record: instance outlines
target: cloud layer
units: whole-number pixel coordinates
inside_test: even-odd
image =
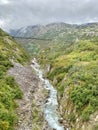
[[[13,28],[19,28],[23,26],[38,24],[46,24],[52,22],[58,22],[75,23],[79,23],[77,24],[88,22],[94,22],[98,21],[98,0],[81,0],[83,1],[77,0],[0,0],[0,27],[1,27],[7,30]]]

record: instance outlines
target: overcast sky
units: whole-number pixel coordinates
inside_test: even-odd
[[[98,21],[98,0],[0,0],[0,27],[6,30],[13,28],[14,29],[29,25],[42,24],[47,24],[53,22],[62,22],[71,23],[75,23],[79,24],[89,22],[94,22]]]

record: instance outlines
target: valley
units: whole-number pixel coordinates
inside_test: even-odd
[[[72,129],[79,130],[93,130],[97,129],[98,120],[97,119],[98,101],[97,103],[98,96],[97,91],[98,89],[97,84],[98,72],[97,74],[98,54],[98,37],[97,39],[98,33],[98,24],[96,23],[87,24],[79,25],[73,25],[62,23],[53,23],[39,28],[39,30],[35,31],[35,35],[34,33],[30,33],[30,36],[35,37],[35,36],[39,38],[49,38],[53,40],[47,42],[45,41],[29,40],[28,39],[28,44],[26,44],[27,41],[19,40],[22,44],[30,53],[31,57],[35,55],[38,61],[41,65],[44,70],[45,74],[45,78],[46,76],[52,83],[56,88],[58,92],[59,110],[62,115],[64,120],[68,122],[72,128]],[[33,30],[31,26],[31,29],[30,27],[24,32],[29,35],[30,30],[29,29]],[[25,34],[20,31],[19,30],[19,34],[22,33],[21,36],[25,37]],[[18,32],[17,35],[18,37]]]
[[[1,54],[0,63],[0,96],[0,126],[1,130],[64,130],[72,130],[98,130],[98,23],[89,23],[81,25],[68,24],[64,23],[52,23],[44,26],[40,25],[23,27],[23,28],[16,30],[11,30],[10,35],[1,30],[0,31],[0,50]],[[45,117],[45,110],[43,106],[49,103],[47,99],[51,99],[50,103],[57,103],[55,100],[57,97],[58,107],[53,106],[52,110],[49,104],[49,108],[47,106],[47,111],[50,110],[50,114]],[[37,58],[38,64],[40,64],[40,69],[37,67],[34,68],[35,61],[32,65],[32,59]],[[56,90],[58,94],[53,93],[52,97],[48,94],[54,92],[52,91]],[[51,124],[52,119],[50,115],[54,115],[54,119],[54,123]],[[53,90],[48,90],[51,85],[54,86]],[[48,80],[48,85],[42,82]],[[45,84],[49,88],[45,90]],[[56,128],[52,125],[54,124],[58,125]],[[34,38],[38,39],[29,39],[29,37]],[[11,35],[17,38],[12,38]],[[50,40],[44,40],[46,39],[52,39]],[[56,109],[56,115],[54,114]],[[48,122],[50,118],[50,123]]]

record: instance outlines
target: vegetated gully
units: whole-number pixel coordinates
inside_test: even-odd
[[[40,70],[40,66],[37,62],[35,58],[32,60],[32,62],[31,67],[36,71],[41,81],[43,82],[45,89],[48,89],[49,91],[49,98],[48,98],[46,103],[44,105],[43,110],[44,108],[44,113],[46,121],[47,121],[49,126],[54,130],[64,130],[64,126],[62,126],[59,122],[60,116],[57,111],[58,104],[57,99],[57,92],[51,84],[48,79],[43,78],[43,73],[41,69]],[[66,130],[68,130],[67,128]]]

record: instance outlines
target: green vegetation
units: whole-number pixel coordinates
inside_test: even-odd
[[[46,72],[45,71],[45,76],[51,80],[58,91],[58,96],[59,104],[62,105],[63,115],[64,118],[68,117],[70,121],[75,123],[76,119],[79,118],[80,124],[84,122],[89,121],[90,117],[93,113],[98,111],[98,23],[93,23],[91,24],[87,24],[78,26],[78,25],[55,24],[53,24],[48,25],[43,29],[38,32],[37,31],[36,37],[45,38],[45,39],[49,38],[53,40],[48,42],[38,41],[31,40],[27,45],[26,43],[28,42],[22,42],[22,45],[29,51],[31,55],[36,56],[39,62],[42,66],[44,69],[48,64],[50,67],[50,71]],[[70,110],[69,109],[72,109],[69,111],[73,111],[73,113],[69,113],[65,112]],[[65,104],[64,101],[64,97],[65,99]],[[72,106],[72,108],[69,107]],[[98,126],[95,127],[98,128]]]
[[[46,64],[50,64],[51,65],[51,69],[50,72],[47,73],[47,77],[54,83],[54,79],[58,80],[57,81],[54,85],[56,86],[58,91],[59,97],[63,98],[62,97],[65,89],[68,88],[69,97],[69,101],[73,103],[76,107],[77,112],[81,117],[83,121],[88,121],[91,114],[98,110],[98,50],[98,46],[97,41],[85,40],[81,40],[76,43],[70,44],[69,46],[66,44],[61,47],[58,45],[59,46],[57,49],[56,45],[48,49],[45,49],[39,56],[39,61],[42,65]],[[74,120],[75,117],[72,115],[70,115],[71,120]]]
[[[47,48],[45,47],[49,46],[49,41],[39,40],[31,40],[25,39],[27,40],[19,39],[18,38],[18,42],[20,42],[24,49],[25,48],[26,49],[31,57],[34,57],[39,54],[39,53],[42,47],[43,48]],[[27,45],[27,43],[28,43],[28,44]]]
[[[40,130],[43,126],[43,121],[42,112],[38,110],[40,109],[42,109],[36,106],[36,102],[34,101],[32,104],[33,110],[32,117],[32,121],[34,128],[33,126],[33,130]]]
[[[7,72],[9,68],[14,66],[13,65],[10,60],[12,59],[23,64],[26,60],[27,62],[28,57],[23,49],[21,49],[20,45],[19,45],[7,34],[0,29],[0,130],[12,130],[14,126],[18,119],[17,115],[15,113],[15,109],[17,106],[16,102],[15,104],[15,99],[19,99],[22,98],[22,93],[18,85],[15,81],[13,77],[7,75]]]

